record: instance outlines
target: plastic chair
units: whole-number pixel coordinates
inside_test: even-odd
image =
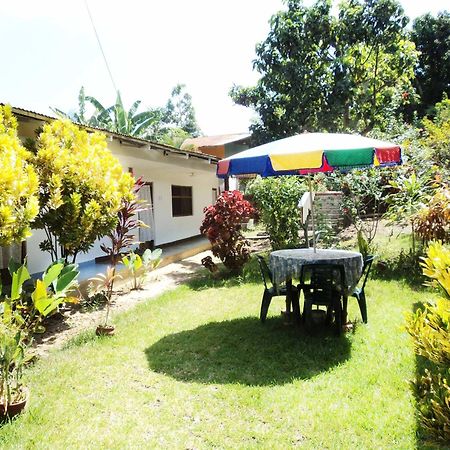
[[[288,298],[289,293],[286,285],[279,286],[277,291],[273,283],[273,279],[272,274],[264,258],[260,255],[256,255],[258,260],[262,279],[264,284],[264,290],[260,313],[260,318],[261,322],[265,322],[271,301],[274,296],[284,296]],[[299,322],[300,317],[299,296],[298,290],[294,288],[293,292],[295,298],[291,298],[294,314]]]
[[[357,299],[361,314],[363,322],[367,323],[368,319],[367,314],[367,308],[365,292],[365,286],[370,273],[371,267],[375,257],[374,255],[369,255],[365,257],[364,262],[362,274],[360,279],[364,280],[361,287],[356,287],[351,295]]]
[[[342,329],[343,311],[341,300],[344,296],[345,284],[345,273],[343,265],[333,264],[311,264],[302,266],[301,277],[301,282],[299,286],[304,291],[304,309],[303,316],[306,329],[310,332],[314,324],[313,317],[313,305],[320,306],[326,306],[327,310],[326,314],[328,323],[332,323],[334,314],[335,331],[337,335],[340,335]]]

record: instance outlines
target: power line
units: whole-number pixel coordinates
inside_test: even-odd
[[[100,50],[103,56],[104,61],[108,72],[116,94],[118,91],[111,71],[104,51],[98,34],[94,23],[92,15],[89,8],[87,0],[84,0],[85,5],[96,37]]]

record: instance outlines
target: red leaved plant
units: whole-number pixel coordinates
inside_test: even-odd
[[[200,228],[200,232],[208,238],[212,245],[212,252],[215,256],[219,257],[225,266],[233,273],[239,273],[242,269],[243,265],[249,260],[250,256],[249,243],[241,233],[241,224],[246,222],[257,214],[251,203],[244,199],[242,193],[236,190],[234,191],[226,191],[221,194],[214,205],[204,208],[205,217]]]

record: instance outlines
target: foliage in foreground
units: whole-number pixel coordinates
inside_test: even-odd
[[[299,241],[299,233],[302,228],[302,223],[298,208],[298,203],[303,194],[307,189],[301,178],[294,176],[282,176],[284,177],[257,178],[248,184],[246,192],[252,196],[260,217],[265,226],[270,238],[271,245],[274,250],[284,248],[294,247],[298,245]]]
[[[38,186],[38,179],[33,167],[29,163],[31,155],[21,144],[17,134],[17,121],[12,114],[10,106],[0,106],[0,227],[0,247],[23,240],[30,235],[30,223],[38,213],[38,200],[37,196]]]
[[[54,262],[61,256],[67,261],[70,256],[74,260],[79,252],[88,252],[96,239],[103,237],[113,229],[117,221],[117,215],[122,199],[132,199],[133,195],[132,190],[134,181],[130,174],[124,173],[120,164],[107,148],[105,135],[100,133],[88,133],[67,120],[58,120],[45,125],[38,139],[35,163],[40,182],[40,210],[34,226],[45,230],[47,239],[40,244],[41,249],[50,253]],[[58,253],[61,246],[62,254]]]
[[[438,243],[430,245],[427,255],[423,262],[424,274],[431,280],[431,284],[439,288],[443,295],[434,302],[425,304],[424,310],[420,309],[408,317],[407,329],[413,339],[416,353],[427,360],[427,367],[421,370],[413,384],[416,390],[419,412],[424,429],[435,438],[450,443],[450,301],[450,250]]]
[[[241,232],[241,225],[246,222],[255,215],[255,211],[251,204],[247,201],[239,191],[225,191],[219,197],[214,205],[209,206],[204,209],[205,216],[199,231],[206,236],[210,241],[212,245],[212,252],[215,256],[219,257],[227,269],[234,273],[239,273],[244,265],[250,258],[250,253],[248,241],[246,241]]]

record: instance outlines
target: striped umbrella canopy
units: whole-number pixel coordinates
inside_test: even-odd
[[[358,135],[338,133],[304,133],[255,147],[241,152],[219,161],[217,169],[217,177],[224,178],[235,175],[252,174],[258,174],[264,177],[284,175],[307,175],[322,172],[331,172],[335,170],[346,171],[357,168],[392,166],[402,164],[401,149],[399,145]],[[314,204],[312,200],[311,205],[314,253],[316,251],[314,212]],[[311,178],[309,176],[309,189],[311,198],[313,200]]]
[[[375,167],[382,167],[402,164],[401,147],[395,144],[358,135],[338,133],[304,133],[255,147],[236,154],[219,161],[217,169],[217,176],[222,179],[232,175],[253,174],[258,174],[264,177],[282,175],[303,175],[321,172],[330,172],[334,170],[348,171],[354,168]]]

